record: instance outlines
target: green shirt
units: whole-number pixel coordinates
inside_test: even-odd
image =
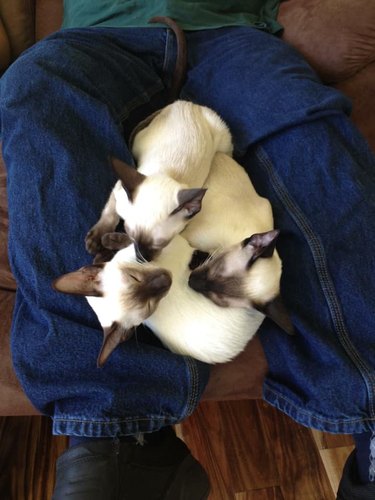
[[[72,28],[96,26],[101,27],[139,27],[162,26],[157,24],[149,24],[148,20],[155,16],[167,16],[173,19],[185,30],[195,30],[233,26],[253,26],[274,33],[282,29],[280,24],[276,21],[280,0],[209,0],[205,1],[183,0],[167,0],[163,1],[145,0],[64,0],[64,13],[63,28]]]

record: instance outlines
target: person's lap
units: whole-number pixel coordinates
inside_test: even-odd
[[[276,225],[283,231],[278,248],[284,262],[283,291],[299,332],[296,338],[288,338],[267,321],[261,328],[261,338],[271,370],[264,389],[266,398],[303,423],[335,432],[358,432],[369,427],[374,414],[367,400],[373,374],[368,366],[373,358],[353,324],[360,320],[369,333],[367,318],[371,309],[371,294],[366,294],[367,301],[359,308],[364,277],[368,271],[360,223],[371,224],[371,204],[362,202],[362,187],[369,174],[370,157],[362,146],[362,142],[343,114],[349,110],[348,101],[335,91],[322,86],[305,62],[280,40],[253,29],[231,28],[187,34],[190,70],[181,96],[213,108],[225,119],[233,132],[236,152],[261,194],[268,196],[274,207]],[[86,264],[89,258],[84,249],[83,236],[98,215],[114,180],[105,160],[109,152],[129,160],[120,124],[123,120],[127,134],[138,111],[150,112],[163,92],[162,71],[172,67],[175,48],[169,36],[169,61],[163,60],[165,30],[152,30],[153,36],[126,42],[126,31],[118,37],[114,32],[110,44],[104,31],[106,49],[101,57],[98,42],[74,33],[74,51],[89,53],[88,58],[57,61],[51,44],[53,68],[48,67],[44,75],[53,75],[57,83],[68,79],[72,93],[61,90],[61,101],[56,102],[56,87],[42,88],[38,97],[25,85],[25,96],[17,94],[16,112],[25,111],[25,116],[10,117],[12,133],[8,138],[4,122],[4,155],[9,171],[12,264],[20,285],[13,329],[13,349],[15,364],[28,392],[41,401],[44,410],[56,416],[56,431],[69,433],[69,421],[79,413],[79,403],[87,410],[79,433],[103,432],[103,425],[89,430],[93,417],[99,417],[94,405],[101,398],[105,401],[101,414],[133,418],[136,405],[149,416],[168,386],[171,394],[178,393],[180,406],[185,396],[193,407],[199,394],[192,396],[192,376],[178,356],[135,340],[121,347],[103,372],[94,367],[101,336],[94,317],[84,302],[56,296],[49,288],[53,276]],[[6,91],[16,82],[6,76],[1,105],[10,113],[14,93]],[[32,202],[33,229],[21,209],[27,202]],[[54,101],[55,111],[31,104],[43,96],[42,102]],[[142,372],[139,366],[153,355],[158,361]],[[353,400],[353,390],[359,399],[343,414],[342,403]],[[32,139],[21,147],[15,142],[28,132]],[[188,412],[174,407],[161,414],[178,413],[179,418]],[[39,46],[40,58],[47,59],[47,44]],[[356,255],[352,255],[354,238],[361,242]],[[171,380],[173,372],[183,374],[183,381]],[[200,391],[207,372],[200,371]],[[18,65],[32,60],[30,51]],[[14,79],[19,78],[20,66],[12,71]],[[111,395],[106,392],[115,379],[116,383]],[[335,224],[340,207],[341,227]],[[28,131],[26,115],[33,117]],[[195,362],[190,370],[204,369]],[[352,388],[345,393],[349,376]],[[114,56],[104,63],[110,49]],[[119,426],[111,428],[109,434],[118,432]],[[25,71],[35,74],[33,65]],[[354,300],[356,315],[351,316]],[[155,426],[163,425],[160,417]],[[25,158],[33,158],[26,166]],[[353,178],[357,189],[353,192]]]
[[[93,259],[85,251],[84,236],[99,215],[115,179],[106,159],[111,154],[132,161],[123,138],[122,121],[136,109],[158,99],[164,88],[161,79],[151,65],[157,67],[163,63],[164,45],[160,34],[151,37],[144,31],[143,49],[157,55],[142,63],[131,46],[141,44],[141,36],[113,36],[111,32],[79,33],[74,31],[57,34],[25,53],[4,76],[1,89],[2,105],[3,153],[8,173],[10,260],[18,284],[17,299],[12,328],[12,349],[15,369],[26,392],[37,408],[54,417],[54,433],[102,436],[152,431],[183,418],[193,411],[207,380],[208,367],[192,360],[175,355],[153,343],[152,336],[139,329],[135,337],[117,350],[102,370],[96,368],[96,360],[100,347],[102,334],[96,318],[84,299],[61,295],[51,289],[52,280],[61,274],[80,267]],[[131,45],[127,52],[121,44]]]
[[[268,361],[269,371],[264,387],[265,398],[303,424],[331,432],[357,433],[374,428],[375,410],[373,398],[375,378],[374,366],[375,356],[372,339],[375,290],[371,278],[375,207],[375,160],[367,145],[347,116],[351,105],[345,97],[333,89],[322,85],[316,75],[295,51],[278,39],[254,30],[229,28],[215,33],[214,37],[206,40],[203,33],[190,33],[190,60],[194,67],[189,74],[182,95],[216,110],[226,121],[234,134],[235,154],[248,173],[259,193],[269,198],[273,207],[276,227],[281,229],[278,249],[283,261],[282,293],[291,312],[297,331],[296,337],[288,337],[270,321],[265,321],[260,330],[260,338]]]

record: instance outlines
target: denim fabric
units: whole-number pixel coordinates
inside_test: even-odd
[[[271,367],[264,388],[264,398],[301,423],[325,431],[341,433],[357,433],[374,429],[375,419],[374,404],[375,374],[374,370],[375,346],[373,338],[375,298],[372,271],[374,267],[373,246],[375,242],[375,186],[374,182],[375,162],[364,143],[345,116],[333,116],[322,121],[309,123],[288,131],[286,140],[285,134],[279,134],[252,149],[243,160],[249,171],[259,192],[270,199],[273,206],[276,226],[281,229],[282,235],[278,246],[283,263],[282,294],[298,331],[296,338],[287,338],[270,322],[264,322],[260,330],[260,338]]]
[[[216,109],[228,124],[234,136],[235,151],[239,161],[246,169],[259,193],[269,198],[273,207],[276,227],[283,231],[277,246],[283,261],[282,294],[291,313],[298,333],[296,337],[287,337],[273,322],[265,320],[260,329],[260,337],[269,365],[269,372],[264,387],[264,398],[302,424],[329,432],[342,433],[358,433],[375,428],[375,348],[374,335],[375,288],[373,284],[375,233],[375,160],[366,143],[348,118],[351,107],[350,102],[340,93],[321,84],[316,75],[298,53],[278,39],[252,29],[217,30],[209,39],[204,32],[191,33],[189,43],[196,42],[200,50],[190,50],[191,69],[183,96]]]
[[[15,369],[26,393],[37,408],[54,419],[53,429],[56,434],[107,436],[153,431],[183,419],[194,410],[208,377],[209,367],[188,358],[175,355],[157,345],[152,345],[152,337],[140,328],[133,339],[119,347],[102,370],[95,367],[102,337],[98,321],[83,297],[66,296],[52,290],[51,281],[61,274],[78,268],[92,260],[84,248],[84,234],[97,219],[116,178],[108,166],[107,155],[112,154],[131,161],[123,136],[122,120],[146,103],[157,102],[164,88],[162,78],[166,35],[165,30],[146,30],[123,32],[118,38],[110,31],[90,30],[84,33],[63,31],[38,44],[20,57],[4,76],[1,83],[1,113],[4,157],[8,173],[9,215],[10,220],[9,247],[12,267],[18,284],[17,297],[12,328],[12,350]],[[142,60],[136,53],[142,47]]]
[[[174,68],[175,41],[167,29],[98,29],[63,30],[29,50],[6,72],[1,84],[1,110],[4,156],[8,169],[11,261],[19,286],[12,330],[12,347],[15,366],[24,389],[37,407],[54,418],[54,432],[100,436],[151,430],[182,419],[194,409],[208,377],[206,365],[174,355],[151,342],[153,338],[140,328],[137,338],[119,347],[102,371],[94,366],[102,337],[96,320],[83,299],[61,296],[51,290],[50,283],[54,277],[83,265],[90,260],[84,249],[83,237],[98,216],[114,180],[105,160],[109,153],[131,160],[122,136],[128,134],[134,122],[165,102],[165,87]],[[235,150],[261,194],[268,196],[274,207],[276,226],[282,230],[278,249],[284,261],[282,291],[299,333],[291,339],[266,320],[261,328],[261,338],[271,370],[264,386],[264,398],[305,425],[332,432],[358,433],[374,428],[374,344],[371,339],[374,296],[371,277],[374,210],[374,161],[365,143],[346,116],[351,104],[338,92],[322,85],[312,70],[293,49],[275,37],[251,28],[227,28],[187,33],[189,66],[182,97],[212,107],[226,120],[234,135]]]

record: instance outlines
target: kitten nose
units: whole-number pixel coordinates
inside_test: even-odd
[[[151,276],[150,281],[149,279],[148,285],[149,289],[156,293],[164,293],[168,291],[172,283],[171,275],[167,272],[162,272]]]
[[[205,291],[207,283],[207,272],[203,271],[199,271],[201,272],[192,272],[189,277],[188,283],[190,287],[194,290],[198,292],[202,292]]]

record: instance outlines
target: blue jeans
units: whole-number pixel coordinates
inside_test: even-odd
[[[91,261],[84,247],[84,235],[98,217],[115,180],[106,160],[109,153],[132,161],[124,139],[138,121],[166,102],[166,91],[173,71],[176,49],[174,36],[167,29],[91,29],[59,31],[25,52],[4,75],[1,82],[1,115],[4,159],[7,165],[10,227],[9,238],[11,265],[19,285],[12,329],[13,363],[24,389],[36,407],[53,418],[55,434],[110,436],[155,430],[183,419],[195,409],[207,381],[210,367],[186,357],[177,356],[162,348],[146,330],[140,327],[135,338],[119,347],[102,370],[95,367],[102,336],[97,320],[84,299],[60,295],[51,289],[52,279]],[[294,50],[275,37],[251,28],[227,28],[187,33],[189,69],[181,97],[212,107],[226,120],[234,136],[236,156],[246,168],[260,194],[267,195],[274,207],[275,225],[283,231],[278,248],[285,264],[281,290],[299,333],[290,339],[268,320],[262,324],[260,336],[271,369],[264,386],[264,398],[305,425],[332,432],[361,432],[375,428],[374,387],[374,326],[375,292],[371,277],[373,244],[375,238],[374,181],[375,163],[365,143],[347,117],[351,104],[338,92],[322,85],[312,70]]]

